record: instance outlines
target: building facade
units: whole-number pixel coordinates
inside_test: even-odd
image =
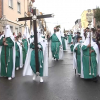
[[[26,21],[26,24],[25,23],[25,21],[19,22],[17,22],[17,18],[19,18],[23,17],[28,16],[29,4],[31,0],[0,0],[0,11],[1,15],[0,13],[0,17],[1,19],[2,15],[6,15],[5,16],[7,20],[7,24],[10,25],[11,30],[13,33],[14,31],[17,36],[18,32],[19,32],[23,33],[24,31],[24,29],[25,25],[27,24],[30,28],[30,21]],[[1,30],[4,30],[4,26],[3,28],[2,25],[3,27],[2,22],[0,26]],[[2,14],[1,12],[2,11]]]
[[[4,0],[0,0],[0,19],[2,16],[2,1]],[[1,27],[2,27],[0,23],[0,32],[2,29]]]
[[[88,10],[84,10],[82,14],[81,15],[81,24],[83,29],[86,29],[84,28],[88,27],[89,23],[88,23],[86,15],[88,12]],[[91,27],[94,27],[94,17],[92,20]],[[91,10],[91,14],[92,12],[94,14],[93,10]]]

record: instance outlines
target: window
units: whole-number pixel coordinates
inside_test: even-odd
[[[9,7],[12,8],[13,8],[13,0],[9,0]]]
[[[17,2],[18,13],[21,13],[21,7],[19,2]]]
[[[13,26],[10,26],[11,31],[13,34]]]

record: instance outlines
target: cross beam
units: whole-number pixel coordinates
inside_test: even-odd
[[[46,15],[42,15],[36,16],[36,19],[46,18],[53,17],[53,14],[48,14]],[[18,18],[17,21],[21,21],[30,20],[34,20],[34,18],[35,16],[31,17],[28,17]]]
[[[18,18],[17,21],[24,21],[29,20],[33,20],[33,26],[34,32],[34,36],[35,50],[35,58],[36,68],[36,72],[39,72],[39,65],[38,52],[38,44],[37,31],[37,24],[36,20],[39,19],[45,18],[49,18],[55,16],[53,14],[41,15],[36,15],[36,8],[33,8],[33,16],[32,17],[28,17]]]

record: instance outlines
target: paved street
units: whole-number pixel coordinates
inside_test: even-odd
[[[51,57],[50,56],[49,63],[49,76],[44,78],[44,83],[39,83],[39,79],[38,77],[36,81],[32,81],[32,77],[28,76],[24,77],[22,75],[22,70],[18,71],[16,71],[16,78],[11,81],[9,81],[5,78],[0,78],[0,100],[100,100],[100,79],[97,84],[95,82],[81,79],[77,76],[75,76],[74,71],[72,68],[73,61],[73,57],[69,49],[69,47],[67,51],[68,52],[64,52],[64,59],[65,60],[56,62],[57,61],[51,61]]]

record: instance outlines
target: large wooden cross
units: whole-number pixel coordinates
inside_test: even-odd
[[[44,18],[48,18],[53,17],[53,14],[40,15],[36,15],[36,8],[34,7],[32,12],[33,14],[33,16],[32,17],[28,17],[18,18],[17,21],[24,21],[29,20],[33,20],[33,23],[34,35],[35,49],[35,58],[36,68],[36,72],[39,72],[39,65],[38,52],[38,44],[37,31],[37,24],[36,20],[39,19]]]

